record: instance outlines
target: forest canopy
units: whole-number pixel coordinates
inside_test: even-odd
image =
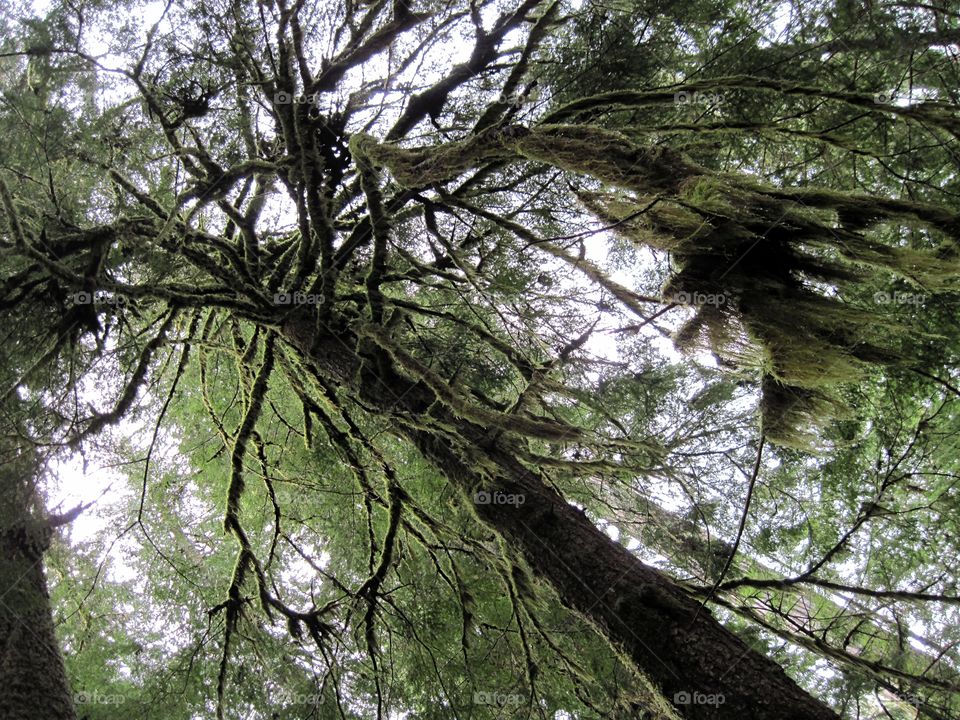
[[[227,719],[839,719],[947,720],[960,716],[960,326],[960,15],[952,2],[740,0],[202,0],[155,2],[51,0],[0,14],[0,720]]]

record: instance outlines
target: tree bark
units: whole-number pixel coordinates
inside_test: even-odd
[[[6,449],[0,461],[0,720],[72,720],[76,718],[74,704],[55,632],[43,564],[43,556],[49,544],[51,528],[35,497],[34,478],[37,466],[29,451]]]
[[[647,677],[654,682],[683,718],[726,720],[837,720],[837,714],[795,684],[776,663],[753,651],[663,573],[642,563],[634,555],[600,531],[588,518],[544,482],[537,471],[519,462],[505,433],[456,417],[425,384],[404,378],[380,356],[377,362],[362,360],[353,351],[357,336],[349,329],[320,334],[311,313],[302,310],[289,318],[282,333],[323,375],[355,389],[371,406],[397,420],[397,433],[409,439],[468,498],[481,491],[523,496],[523,504],[476,504],[477,516],[521,554],[532,571],[555,589],[564,605],[584,617]],[[425,423],[438,427],[436,433],[423,429]]]

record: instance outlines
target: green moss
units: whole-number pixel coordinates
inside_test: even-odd
[[[516,127],[490,128],[470,138],[429,148],[405,149],[356,136],[352,141],[360,158],[388,166],[400,185],[421,185],[449,180],[473,166],[495,159],[524,158],[596,179],[606,189],[578,192],[579,200],[598,218],[630,241],[670,252],[676,272],[664,286],[665,299],[708,295],[722,301],[696,305],[694,315],[674,336],[681,349],[709,349],[732,363],[761,372],[765,389],[763,416],[771,438],[802,445],[804,435],[791,436],[790,427],[812,426],[833,417],[838,405],[830,399],[832,388],[858,379],[868,364],[900,366],[905,362],[893,349],[912,333],[908,327],[886,319],[877,308],[855,308],[839,299],[839,295],[866,285],[884,285],[891,274],[925,290],[955,288],[960,266],[956,237],[960,234],[960,215],[941,208],[907,200],[886,199],[817,188],[778,189],[743,176],[713,173],[662,147],[640,145],[626,135],[591,125],[542,124],[531,129]],[[449,391],[425,369],[394,347],[384,347],[407,371],[430,386],[440,400],[460,416],[532,437],[548,437],[543,421],[489,413]],[[919,222],[951,236],[936,248],[906,247],[881,241],[868,230],[881,222]],[[660,101],[641,92],[620,96],[601,96],[566,108],[556,119],[619,103]],[[727,79],[729,87],[774,87],[769,81],[740,77]],[[863,97],[840,93],[836,99],[860,104]],[[785,92],[804,95],[807,89],[792,85]],[[838,296],[824,296],[824,286],[839,290]]]

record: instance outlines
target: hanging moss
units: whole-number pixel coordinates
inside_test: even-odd
[[[814,431],[826,417],[839,417],[843,415],[843,408],[839,401],[830,397],[827,393],[783,384],[767,374],[761,378],[762,399],[760,404],[761,430],[769,441],[784,446],[802,450],[810,450],[815,439]]]
[[[837,415],[836,387],[861,378],[868,364],[903,366],[909,362],[893,350],[911,335],[911,329],[882,315],[876,308],[856,307],[824,294],[816,282],[845,291],[869,283],[875,286],[893,274],[926,291],[953,286],[960,272],[947,240],[940,248],[924,249],[889,245],[858,229],[874,223],[897,219],[922,220],[942,229],[951,228],[952,214],[915,203],[895,201],[870,202],[861,196],[827,191],[810,196],[822,204],[810,208],[789,193],[764,188],[749,180],[706,174],[682,181],[674,203],[665,202],[633,219],[646,197],[634,199],[618,192],[580,192],[580,201],[598,217],[630,240],[671,252],[675,272],[663,286],[664,300],[694,306],[695,313],[673,336],[678,347],[687,351],[708,349],[735,365],[759,372],[763,391],[761,413],[766,433],[772,441],[799,447],[809,443],[809,429]]]
[[[694,315],[674,336],[678,346],[687,350],[707,348],[731,363],[760,372],[763,390],[762,415],[768,438],[788,444],[804,444],[803,430],[836,416],[835,388],[860,377],[867,365],[904,366],[908,361],[893,350],[912,334],[910,328],[885,318],[876,308],[858,308],[823,293],[824,286],[844,292],[866,285],[881,286],[893,275],[925,291],[953,288],[960,273],[960,216],[948,210],[907,200],[888,199],[816,188],[783,189],[767,186],[749,177],[715,173],[695,165],[674,152],[659,147],[637,145],[629,136],[590,125],[543,124],[530,129],[515,127],[491,128],[462,141],[412,150],[377,143],[365,137],[356,139],[357,149],[373,162],[387,164],[400,184],[422,185],[448,180],[474,166],[495,158],[525,158],[594,178],[606,187],[577,193],[587,210],[631,241],[670,252],[675,271],[663,287],[664,300],[694,307]],[[885,243],[866,231],[884,222],[924,224],[948,236],[935,248],[918,248]],[[451,397],[441,399],[465,417],[477,412]],[[858,104],[863,98],[845,95],[841,99]],[[731,87],[754,79],[732,78]],[[580,104],[573,115],[591,108]],[[805,94],[804,88],[791,87],[790,91]]]
[[[634,200],[616,193],[603,193],[580,191],[577,196],[587,209],[606,225],[616,225],[616,232],[636,243],[668,251],[677,251],[701,233],[709,232],[709,225],[700,214],[675,203],[661,202],[643,214],[643,218],[623,220],[638,211],[638,207],[645,207],[651,203],[654,196],[642,195]]]
[[[451,179],[482,162],[499,157],[508,157],[516,154],[505,146],[503,128],[491,128],[467,139],[425,148],[403,148],[391,143],[380,143],[371,136],[360,133],[351,136],[350,147],[352,156],[360,168],[370,165],[389,168],[396,183],[405,187],[421,187]]]

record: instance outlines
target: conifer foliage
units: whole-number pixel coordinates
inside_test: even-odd
[[[952,559],[960,555],[958,308],[960,297],[960,18],[945,4],[728,1],[414,0],[199,0],[161,3],[55,0],[42,10],[7,10],[0,45],[0,447],[5,463],[0,476],[0,687],[0,718],[714,718],[718,719],[951,718],[960,714],[959,594]],[[111,488],[70,507],[46,507],[84,466]],[[73,536],[77,518],[91,518],[89,536]]]

